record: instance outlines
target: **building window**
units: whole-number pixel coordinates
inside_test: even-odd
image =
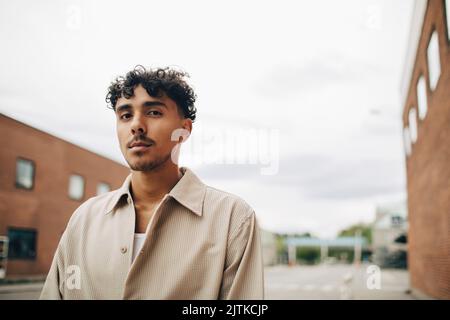
[[[110,187],[109,184],[101,182],[102,183],[98,183],[97,188],[97,195],[98,195],[109,192],[110,191]]]
[[[23,259],[32,260],[36,259],[36,246],[37,234],[36,230],[32,229],[14,228],[8,228],[8,237],[9,241],[8,254],[8,259]]]
[[[411,154],[411,141],[409,129],[408,127],[405,127],[403,131],[403,136],[405,152],[407,156],[410,156]]]
[[[438,35],[437,31],[434,31],[430,39],[427,50],[427,55],[428,65],[430,84],[430,89],[434,91],[438,82],[441,72],[440,55],[439,50]]]
[[[421,75],[417,84],[417,91],[418,109],[419,117],[422,121],[424,119],[427,113],[428,106],[427,105],[427,101],[426,84],[425,79],[423,75]]]
[[[403,225],[404,221],[404,219],[400,216],[392,216],[391,219],[391,223],[392,227],[397,228],[397,227],[401,227]]]
[[[0,236],[0,279],[1,279],[5,278],[6,274],[7,262],[8,250],[9,242],[8,237],[4,236]]]
[[[445,3],[445,9],[446,7],[445,14],[446,18],[447,32],[448,41],[450,42],[450,0],[446,0]]]
[[[19,158],[16,162],[16,187],[19,188],[30,190],[33,188],[34,184],[34,179],[35,167],[33,161]]]
[[[408,120],[409,124],[409,131],[412,144],[413,142],[414,144],[417,140],[417,136],[418,132],[417,125],[416,110],[415,108],[411,108],[409,112],[409,116]]]
[[[72,174],[70,177],[69,184],[69,197],[74,200],[80,200],[83,198],[84,192],[84,178],[81,176],[76,174]]]

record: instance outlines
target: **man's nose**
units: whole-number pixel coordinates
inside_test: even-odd
[[[143,117],[136,115],[133,119],[133,121],[131,127],[131,131],[133,135],[138,134],[142,134],[146,133],[146,128],[145,123]]]

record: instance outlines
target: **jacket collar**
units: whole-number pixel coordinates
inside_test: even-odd
[[[168,196],[173,198],[179,202],[182,205],[199,216],[202,216],[204,198],[206,191],[206,186],[188,167],[180,167],[180,171],[184,174],[181,178],[168,194]],[[124,182],[120,188],[114,191],[111,199],[106,208],[106,215],[116,209],[121,200],[125,198],[125,201],[132,199],[130,191],[131,177],[131,172],[126,178]]]

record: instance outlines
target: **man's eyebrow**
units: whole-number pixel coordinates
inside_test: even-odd
[[[160,106],[165,108],[167,109],[166,103],[165,105],[163,102],[159,101],[147,101],[143,103],[143,106],[148,107],[156,106]]]
[[[131,105],[129,104],[123,104],[125,105],[121,105],[116,108],[116,112],[120,112],[122,111],[131,109]]]
[[[160,106],[165,108],[168,109],[167,105],[160,101],[145,101],[142,105],[142,106],[147,107]],[[132,109],[132,108],[131,104],[124,104],[122,105],[121,105],[116,108],[116,112],[121,112],[123,111]]]

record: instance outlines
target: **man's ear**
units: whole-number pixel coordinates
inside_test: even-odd
[[[183,137],[183,141],[186,141],[188,139],[192,132],[192,120],[188,118],[187,118],[183,120],[183,129],[184,129],[189,132],[189,136],[185,137]]]
[[[192,131],[192,120],[188,118],[184,118],[183,121],[182,127],[186,133],[179,137],[181,138],[180,139],[179,142],[183,142],[187,140],[189,137]]]
[[[183,128],[187,130],[191,133],[192,131],[192,120],[190,118],[186,118],[185,120],[184,118]]]

